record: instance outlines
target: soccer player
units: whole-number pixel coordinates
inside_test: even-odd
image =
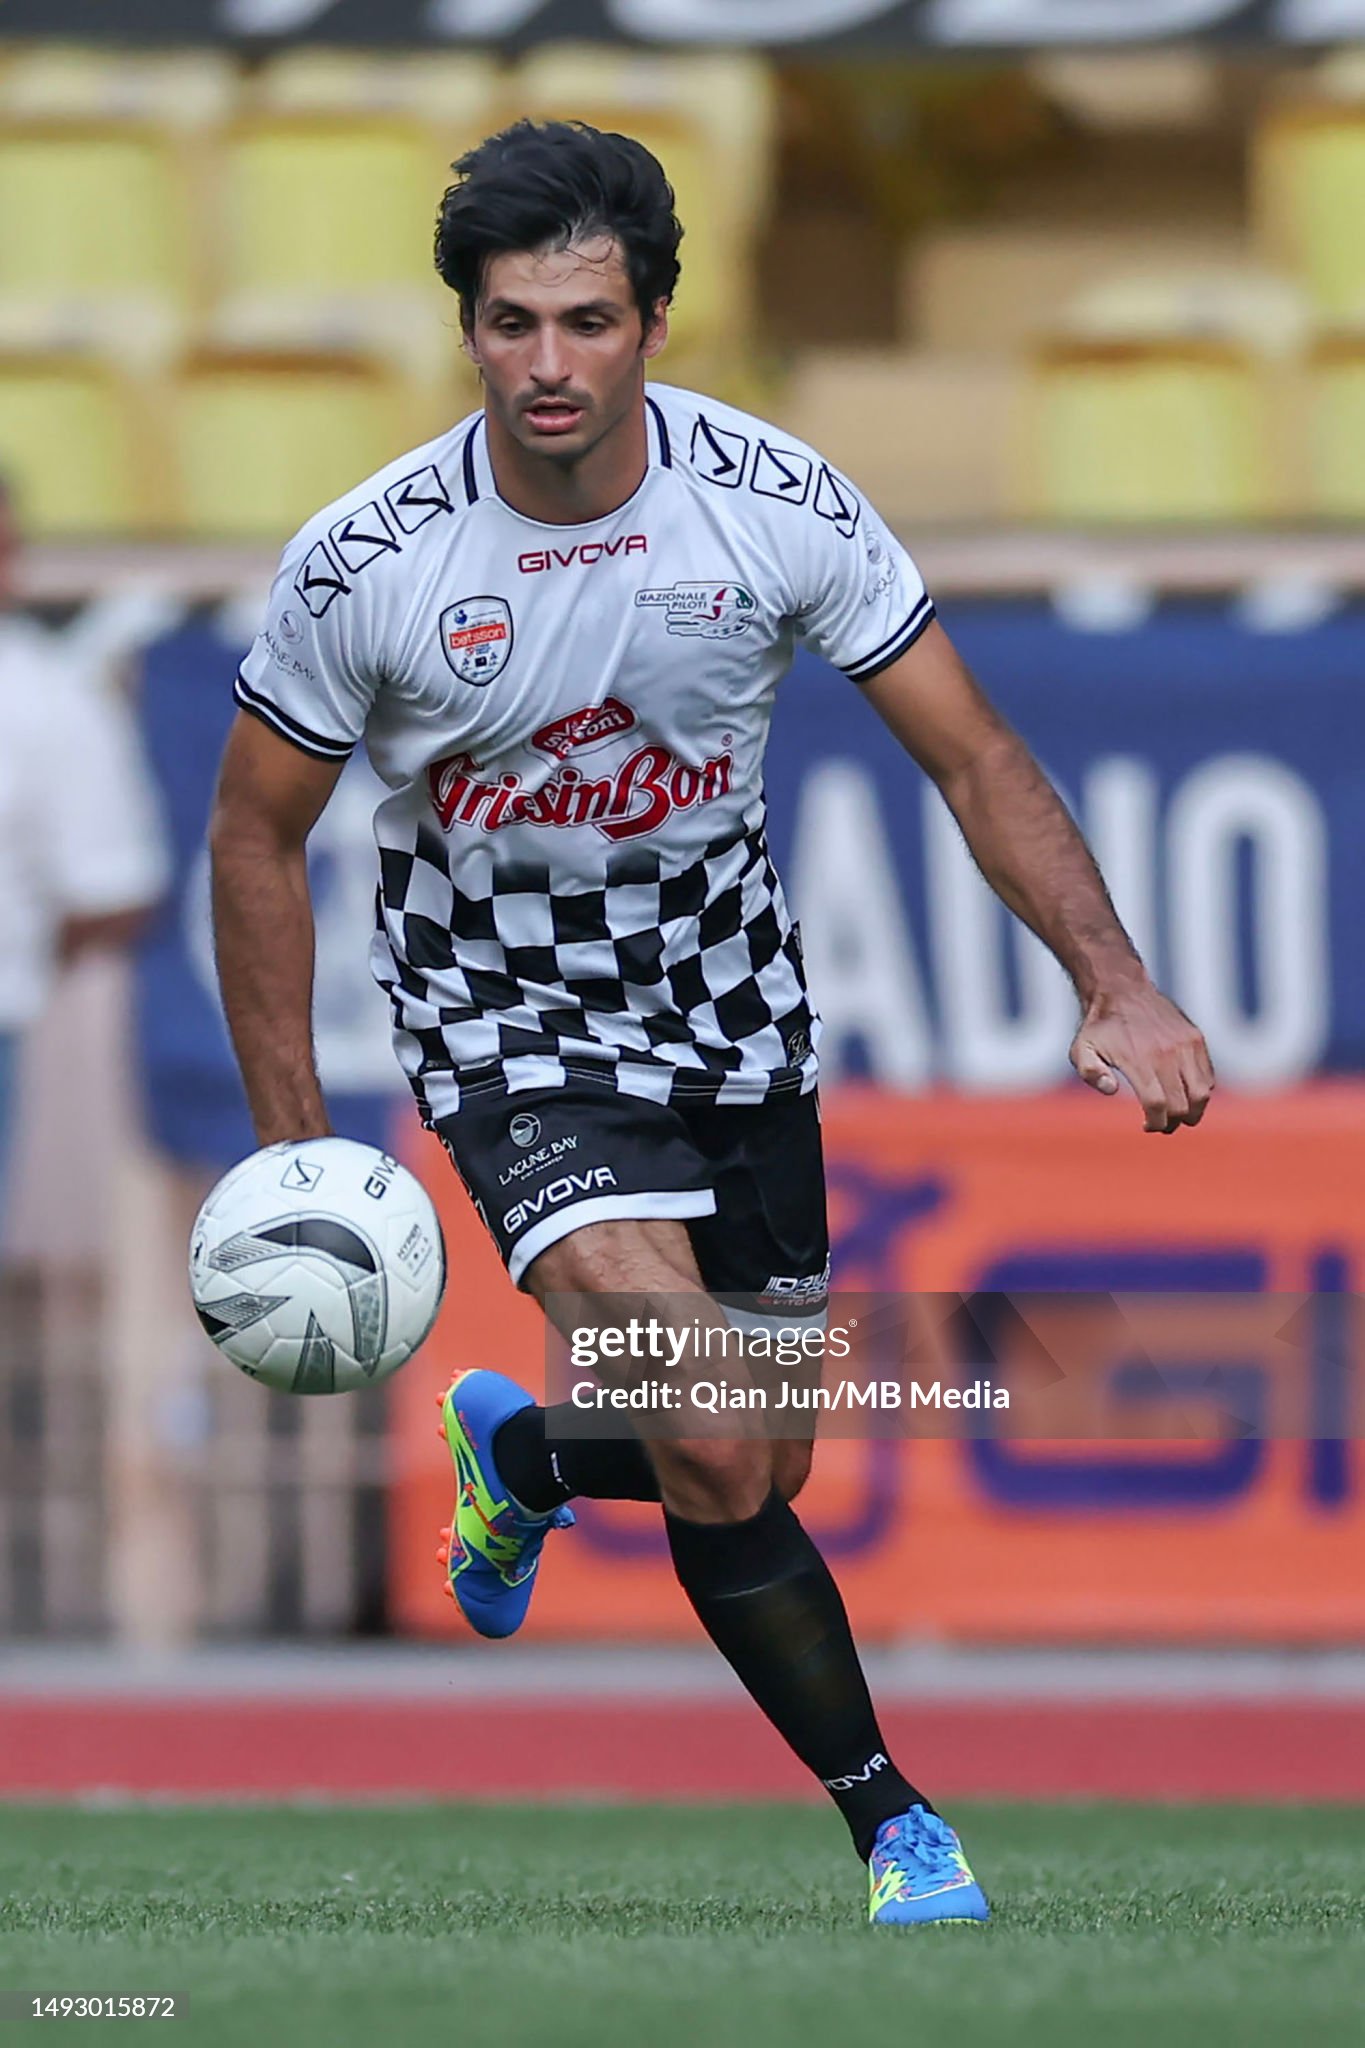
[[[286,548],[265,624],[242,670],[212,829],[217,950],[227,1016],[262,1144],[328,1132],[310,1041],[312,930],[304,841],[360,739],[390,793],[378,808],[379,892],[373,968],[391,1000],[396,1047],[425,1121],[440,1134],[517,1284],[563,1326],[648,1305],[676,1328],[722,1324],[717,1295],[784,1322],[823,1309],[829,1261],[816,1089],[818,1025],[804,986],[799,939],[765,846],[762,763],[773,699],[798,637],[846,674],[944,795],[987,879],[1071,974],[1083,1009],[1072,1064],[1102,1094],[1131,1083],[1151,1133],[1199,1123],[1214,1081],[1201,1034],[1149,981],[1064,805],[956,657],[914,564],[850,482],[782,431],[702,396],[644,381],[666,338],[681,232],[663,169],[638,142],[576,124],[516,125],[462,158],[438,216],[436,267],[459,301],[465,348],[483,378],[484,408],[322,510]],[[985,1920],[989,1909],[950,1826],[888,1756],[835,1582],[793,1509],[811,1448],[706,1422],[588,1441],[566,1406],[545,1408],[496,1371],[462,1373],[442,1403],[457,1492],[444,1560],[449,1588],[477,1632],[503,1638],[522,1624],[547,1532],[569,1525],[574,1496],[660,1501],[676,1574],[702,1625],[761,1710],[836,1800],[870,1874],[873,1923]]]

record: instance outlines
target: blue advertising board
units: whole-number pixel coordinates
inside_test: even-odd
[[[1290,1085],[1320,1071],[1365,1071],[1365,951],[1356,894],[1365,863],[1365,607],[1346,606],[1300,631],[1267,631],[1248,610],[1219,602],[1162,604],[1127,631],[1083,630],[1046,601],[948,605],[944,622],[968,660],[1057,782],[1095,850],[1121,913],[1159,979],[1205,1029],[1225,1081],[1251,1089]],[[780,689],[767,767],[772,847],[802,924],[811,981],[825,1018],[825,1075],[864,1075],[901,1090],[941,1083],[974,1093],[1034,1089],[1063,1078],[1076,1001],[1060,969],[985,889],[942,802],[843,677],[804,654]],[[224,1162],[250,1148],[250,1133],[212,981],[203,836],[240,647],[213,617],[184,620],[146,648],[143,698],[148,741],[176,844],[176,887],[139,964],[139,1038],[153,1134],[174,1156]],[[367,962],[375,868],[369,817],[380,787],[360,761],[349,768],[317,834],[312,866],[318,921],[317,1032],[322,1073],[341,1129],[377,1137],[393,1097],[404,1092]]]
[[[1045,602],[948,605],[943,623],[1000,708],[1021,731],[1061,790],[1090,841],[1122,916],[1157,978],[1205,1030],[1225,1081],[1253,1089],[1292,1084],[1316,1072],[1365,1070],[1365,963],[1358,895],[1365,864],[1365,607],[1345,607],[1306,631],[1264,631],[1247,609],[1222,603],[1161,605],[1130,631],[1083,631]],[[980,881],[938,793],[915,771],[850,685],[804,655],[782,687],[768,766],[772,847],[802,921],[808,969],[825,1017],[826,1074],[861,1073],[904,1088],[942,1082],[972,1092],[1039,1087],[1062,1078],[1076,1007],[1068,982],[1040,944],[1012,920]]]

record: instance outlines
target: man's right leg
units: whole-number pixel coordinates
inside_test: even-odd
[[[547,1513],[577,1498],[661,1502],[659,1472],[643,1442],[635,1437],[583,1438],[581,1412],[564,1402],[542,1406],[534,1403],[515,1412],[498,1430],[494,1447],[500,1473],[509,1491],[532,1512]],[[795,1500],[810,1474],[811,1452],[810,1440],[778,1439],[771,1443],[773,1482],[784,1501]]]
[[[773,1446],[761,1432],[736,1437],[733,1417],[694,1409],[684,1435],[651,1435],[646,1446],[657,1476],[674,1569],[703,1627],[760,1709],[840,1806],[860,1857],[868,1860],[881,1824],[913,1807],[933,1810],[890,1760],[871,1702],[841,1597],[822,1556],[773,1482]],[[624,1311],[683,1330],[729,1325],[702,1285],[685,1231],[677,1223],[624,1221],[583,1227],[542,1252],[528,1272],[528,1286],[561,1330],[617,1326]],[[679,1385],[712,1369],[695,1356],[679,1366]],[[743,1377],[727,1358],[727,1377]]]

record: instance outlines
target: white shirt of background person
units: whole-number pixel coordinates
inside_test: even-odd
[[[166,888],[170,866],[159,813],[131,709],[103,677],[83,674],[38,624],[11,610],[18,539],[9,492],[0,478],[0,1196],[14,1122],[19,1043],[25,1030],[41,1014],[59,966],[93,948],[125,945]]]

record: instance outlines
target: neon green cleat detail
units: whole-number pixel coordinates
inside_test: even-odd
[[[907,1813],[886,1821],[878,1831],[869,1866],[870,1880],[869,1919],[873,1925],[978,1924],[989,1919],[990,1908],[967,1862],[956,1833],[938,1816],[915,1804]]]
[[[445,1568],[447,1589],[475,1630],[488,1638],[503,1638],[517,1631],[526,1616],[544,1539],[550,1529],[573,1526],[573,1511],[565,1505],[548,1514],[532,1514],[521,1507],[503,1487],[491,1449],[497,1431],[510,1416],[533,1403],[529,1393],[495,1371],[471,1369],[459,1374],[441,1400],[443,1433],[454,1464],[456,1494],[452,1525],[443,1532],[438,1559]]]

